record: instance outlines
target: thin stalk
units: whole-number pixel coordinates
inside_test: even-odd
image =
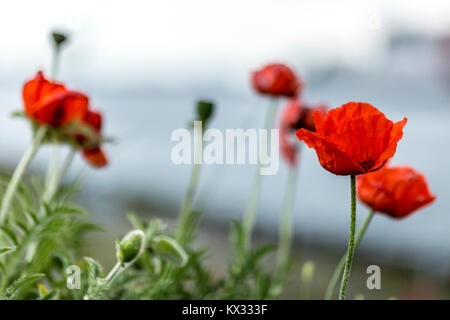
[[[16,191],[25,172],[31,161],[35,155],[39,148],[45,136],[47,128],[43,126],[37,130],[32,143],[22,157],[15,170],[12,176],[4,195],[1,206],[0,213],[0,225],[3,225],[7,214]]]
[[[329,284],[326,291],[324,298],[325,300],[329,300],[331,299],[336,286],[338,282],[340,276],[344,268],[345,263],[346,259],[346,255],[343,255],[337,265]],[[375,211],[372,210],[366,219],[363,225],[359,231],[356,237],[355,244],[355,251],[359,244],[363,237],[374,215]]]
[[[47,187],[43,196],[43,202],[48,203],[52,200],[63,178],[67,172],[73,160],[76,153],[76,149],[72,147],[69,153],[63,163],[61,167],[56,172],[53,176]]]
[[[201,163],[197,163],[197,161],[194,161],[188,186],[186,193],[179,215],[177,228],[176,233],[176,238],[177,242],[184,246],[184,242],[188,233],[189,226],[191,214],[190,215],[193,201],[197,188],[199,180],[200,175]],[[202,143],[197,143],[195,152],[194,159],[200,159],[201,155],[203,151]]]
[[[275,273],[275,278],[277,282],[282,282],[286,274],[288,266],[292,235],[292,215],[295,196],[297,177],[297,166],[293,167],[290,167],[289,172],[285,197],[281,216],[279,236],[279,242],[277,254],[277,259]]]
[[[52,150],[49,163],[47,167],[46,175],[45,180],[45,186],[43,200],[47,202],[45,198],[49,196],[54,191],[52,190],[54,182],[55,182],[59,164],[59,157],[60,147],[58,143],[55,143],[51,145]],[[55,81],[57,77],[60,61],[61,45],[55,45],[54,47],[51,68],[50,76],[53,81]]]
[[[346,256],[346,260],[339,294],[339,300],[344,300],[348,283],[349,278],[350,276],[353,259],[355,247],[355,239],[356,217],[356,179],[354,175],[351,175],[350,182],[351,180],[351,215],[350,232],[348,244],[348,248]]]
[[[50,73],[52,80],[56,80],[57,75],[58,75],[60,60],[61,46],[59,45],[55,45],[54,47],[52,63],[51,69],[51,73]]]
[[[250,247],[251,237],[253,229],[260,196],[261,184],[261,176],[260,172],[261,164],[259,161],[255,169],[255,170],[249,202],[243,218],[243,225],[245,237],[245,246],[247,249]],[[263,128],[269,130],[272,128],[276,112],[277,100],[273,98],[267,110]]]

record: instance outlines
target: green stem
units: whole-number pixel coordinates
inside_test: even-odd
[[[346,255],[343,255],[337,265],[329,284],[326,291],[324,298],[325,300],[329,300],[331,299],[336,286],[338,282],[340,276],[344,268],[345,263],[346,259]],[[358,249],[359,244],[363,237],[374,215],[375,211],[372,210],[366,219],[363,225],[359,231],[356,237],[355,244],[355,251],[357,247]]]
[[[351,175],[351,215],[350,232],[348,244],[348,248],[346,256],[346,260],[339,294],[339,300],[344,300],[348,283],[349,278],[350,276],[353,259],[355,247],[355,239],[356,217],[356,179],[354,175]]]
[[[295,199],[295,195],[297,178],[297,166],[290,168],[288,177],[286,193],[285,197],[281,216],[279,236],[279,242],[277,256],[277,260],[275,272],[275,278],[278,283],[282,282],[286,274],[288,266],[289,260],[289,254],[291,245],[292,233],[292,217],[293,207]]]
[[[67,172],[73,160],[77,150],[75,148],[71,148],[71,149],[64,162],[60,168],[58,169],[60,170],[55,170],[55,173],[51,176],[54,176],[52,178],[49,182],[43,196],[43,202],[48,203],[52,200],[63,178]]]
[[[128,266],[132,264],[133,263],[122,264],[121,262],[117,262],[115,265],[104,279],[97,281],[101,281],[96,289],[94,293],[84,295],[84,300],[92,300],[101,299],[102,297],[110,287],[111,285],[120,274],[127,269]]]
[[[200,175],[201,163],[197,163],[196,159],[200,159],[203,150],[202,143],[197,143],[194,158],[194,162],[186,194],[179,214],[177,230],[176,231],[176,238],[177,242],[183,246],[189,233],[189,229],[196,228],[194,227],[190,228],[189,223],[191,223],[191,208],[198,184]]]
[[[261,176],[260,172],[261,164],[259,161],[255,170],[249,202],[245,213],[243,219],[243,224],[245,239],[245,246],[247,249],[250,247],[251,237],[259,201],[261,185]],[[267,110],[264,124],[263,128],[269,130],[272,128],[276,112],[277,100],[273,98]]]
[[[54,142],[51,147],[52,150],[49,163],[48,163],[45,180],[45,188],[43,197],[43,201],[48,202],[48,198],[52,197],[51,193],[54,192],[52,189],[56,179],[57,179],[57,172],[59,164],[59,152],[60,148],[58,143]],[[51,68],[50,76],[53,81],[55,81],[58,73],[59,64],[60,60],[61,46],[56,44],[54,47]]]
[[[28,150],[24,153],[13,174],[6,190],[2,202],[0,212],[0,225],[3,225],[10,206],[15,193],[26,170],[39,148],[45,136],[47,129],[43,126],[38,129]]]
[[[51,71],[50,73],[52,80],[55,80],[58,74],[60,61],[61,46],[59,45],[55,45],[53,53],[53,57],[52,62]]]

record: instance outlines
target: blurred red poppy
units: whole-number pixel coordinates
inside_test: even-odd
[[[40,70],[33,79],[26,82],[23,88],[23,93],[24,107],[26,115],[39,123],[56,127],[62,126],[76,120],[80,120],[85,113],[88,107],[88,97],[80,92],[66,89],[64,85],[47,80]]]
[[[404,166],[389,167],[385,167],[375,172],[362,175],[357,177],[357,190],[359,199],[375,211],[384,213],[394,218],[402,218],[407,216],[416,210],[434,201],[436,197],[430,193],[426,180],[423,174],[416,172],[413,168]]]
[[[82,154],[85,160],[92,166],[98,168],[106,166],[108,163],[106,156],[103,151],[100,147],[95,147],[97,148],[87,149],[82,149]]]
[[[305,129],[298,130],[296,134],[299,140],[304,141],[311,148],[315,149],[321,165],[327,170],[338,175],[356,175],[374,171],[379,169],[395,154],[397,143],[401,138],[403,134],[402,130],[406,123],[407,119],[394,123],[376,108],[369,104],[360,102],[350,102],[338,108],[330,110],[326,116],[320,111],[315,111],[313,115],[316,132],[312,132]]]
[[[293,71],[288,67],[282,64],[268,64],[261,69],[252,73],[252,84],[255,90],[263,94],[268,94],[274,96],[282,96],[293,97],[297,96],[302,88],[303,84],[297,77]]]
[[[102,120],[102,115],[98,112],[87,109],[80,122],[81,126],[78,126],[74,135],[77,143],[83,147],[88,148],[97,147],[100,143],[101,138]]]
[[[102,128],[102,117],[101,113],[95,111],[89,110],[87,110],[84,115],[82,119],[82,123],[88,124],[96,133],[100,133]]]
[[[103,151],[100,147],[101,141],[101,131],[103,122],[101,113],[91,110],[87,110],[85,114],[82,119],[82,123],[88,126],[91,131],[89,134],[82,134],[77,136],[78,141],[82,146],[83,156],[90,165],[97,168],[106,166],[108,162],[106,156]]]
[[[300,99],[290,99],[282,111],[279,123],[280,135],[280,145],[283,157],[289,165],[294,166],[297,164],[297,144],[295,138],[295,131],[301,128],[311,131],[315,131],[315,126],[313,120],[312,115],[315,110],[321,110],[322,112],[326,112],[327,108],[324,104],[320,104],[309,107],[304,105]]]

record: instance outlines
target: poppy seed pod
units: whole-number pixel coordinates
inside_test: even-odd
[[[211,117],[214,111],[214,103],[209,101],[203,101],[201,100],[197,102],[197,113],[198,119],[202,121],[203,122],[207,122]]]
[[[138,257],[140,253],[144,246],[145,234],[140,230],[135,230],[130,232],[122,239],[118,245],[117,256],[121,263],[127,263],[132,261]]]
[[[56,32],[52,32],[52,34],[51,35],[54,42],[54,43],[57,47],[62,45],[68,39],[67,35],[66,35],[62,33]]]

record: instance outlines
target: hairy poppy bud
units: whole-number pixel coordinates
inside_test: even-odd
[[[185,265],[188,259],[186,252],[183,249],[175,240],[166,236],[159,236],[154,239],[153,246],[158,255],[164,259],[168,260],[177,265],[181,267]]]
[[[52,32],[52,34],[51,35],[54,42],[57,47],[61,46],[68,38],[65,34],[57,32]]]
[[[117,256],[121,263],[127,263],[133,261],[140,253],[144,246],[145,234],[140,230],[135,230],[130,232],[122,239],[118,245],[118,249]]]
[[[198,119],[204,122],[208,121],[212,115],[214,110],[214,103],[213,103],[209,101],[201,101],[201,100],[197,102],[197,113]]]

